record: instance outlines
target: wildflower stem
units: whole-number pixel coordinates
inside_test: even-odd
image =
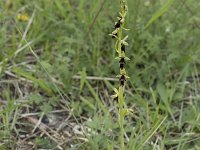
[[[119,103],[119,114],[118,119],[119,117],[120,132],[120,138],[121,146],[121,150],[124,150],[124,117],[123,108],[124,102],[123,91],[123,87],[120,86],[119,89],[119,95],[118,99]]]
[[[120,85],[118,89],[114,89],[116,94],[112,96],[114,97],[112,98],[117,98],[118,100],[118,121],[120,129],[120,136],[119,134],[120,146],[121,150],[125,150],[124,127],[124,119],[127,110],[124,107],[125,102],[124,101],[124,90],[126,81],[128,77],[126,74],[125,66],[126,62],[126,60],[128,60],[130,59],[125,56],[125,46],[129,45],[128,44],[125,40],[129,37],[127,36],[123,37],[124,24],[127,11],[127,9],[126,0],[120,0],[121,8],[121,10],[119,14],[118,21],[116,22],[114,27],[115,29],[111,34],[113,38],[116,38],[116,41],[115,48],[118,54],[119,63],[120,69],[120,75],[117,75],[120,77],[119,82],[120,80]]]
[[[118,102],[119,108],[119,112],[118,116],[120,128],[120,140],[121,150],[124,150],[125,149],[124,140],[124,108],[123,110],[124,104],[124,86],[119,86]],[[123,39],[123,33],[124,21],[122,22],[120,29],[119,27],[118,37],[119,41],[118,42],[118,53],[119,57],[125,56],[124,52],[122,52],[122,44],[121,40]],[[122,19],[124,20],[125,14],[124,11],[125,13],[124,7],[125,9],[125,1],[123,0],[120,1],[121,5],[121,11]],[[120,69],[120,74],[122,74],[121,71]]]

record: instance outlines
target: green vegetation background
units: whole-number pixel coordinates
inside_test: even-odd
[[[119,2],[115,0],[106,1],[102,0],[9,0],[0,2],[0,133],[0,148],[15,148],[26,144],[31,141],[36,148],[57,148],[60,143],[46,136],[36,135],[20,144],[22,134],[30,134],[35,125],[23,118],[23,114],[38,113],[36,117],[41,118],[56,110],[67,110],[62,119],[71,115],[69,122],[75,125],[86,127],[93,131],[88,135],[86,130],[83,135],[77,135],[73,133],[71,137],[66,137],[69,141],[62,143],[61,147],[72,149],[106,149],[108,145],[113,146],[117,149],[119,145],[118,136],[119,129],[116,118],[117,109],[115,103],[110,97],[113,93],[113,87],[117,86],[118,82],[114,80],[119,68],[118,63],[115,59],[114,41],[108,34],[112,32],[114,23],[119,12]],[[154,149],[179,150],[200,149],[200,107],[199,84],[200,44],[200,2],[196,0],[128,0],[129,12],[126,22],[126,27],[130,29],[128,41],[129,45],[126,50],[126,55],[131,59],[126,66],[130,79],[126,88],[126,104],[133,112],[127,116],[125,124],[128,141],[130,137],[129,149],[145,149],[150,150]],[[26,13],[30,18],[26,21],[18,17]],[[84,140],[76,137],[82,136]]]

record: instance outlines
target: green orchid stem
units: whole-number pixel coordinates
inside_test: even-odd
[[[119,85],[121,86],[119,87],[118,100],[118,104],[119,108],[118,117],[120,129],[120,135],[119,140],[120,138],[120,144],[121,150],[124,150],[125,149],[124,140],[125,142],[124,137],[124,107],[123,109],[124,105],[124,86]],[[121,41],[123,38],[123,33],[122,33],[124,25],[124,21],[119,29],[118,34],[119,41],[118,39],[118,53],[119,57],[124,56],[125,56],[124,51],[123,53],[121,47],[122,43]],[[125,4],[124,0],[121,0],[121,14],[123,18],[125,13],[124,7],[125,9]],[[120,73],[121,75],[121,71],[120,69]]]
[[[123,88],[121,85],[119,88],[118,99],[119,111],[118,116],[120,128],[120,138],[121,146],[121,150],[124,150],[125,146],[124,145],[124,112],[123,108],[124,102],[123,92]]]
[[[117,76],[120,77],[120,85],[118,90],[114,89],[115,93],[118,93],[114,95],[113,94],[113,98],[117,98],[118,100],[118,121],[120,129],[120,136],[119,134],[120,146],[121,150],[125,150],[125,145],[124,132],[125,134],[124,125],[124,118],[126,114],[127,109],[124,109],[125,102],[124,99],[125,99],[124,94],[124,90],[126,81],[129,77],[126,74],[125,66],[126,62],[124,61],[129,60],[125,55],[125,46],[128,46],[128,44],[125,40],[129,37],[127,36],[123,37],[123,33],[125,21],[125,19],[128,9],[126,4],[126,0],[120,0],[121,7],[121,11],[119,14],[118,21],[116,22],[114,27],[115,29],[112,33],[112,38],[115,38],[116,40],[115,48],[118,54],[119,61],[120,67],[120,75]]]

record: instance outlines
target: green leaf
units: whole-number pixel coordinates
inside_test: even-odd
[[[13,68],[12,71],[16,74],[25,78],[32,81],[37,84],[46,92],[51,95],[52,93],[52,92],[51,88],[47,86],[47,82],[45,82],[45,81],[40,79],[40,80],[36,78],[30,73],[19,68]]]
[[[28,100],[33,102],[37,104],[38,105],[40,105],[43,101],[43,97],[39,94],[30,94],[28,98]]]
[[[175,1],[176,0],[169,0],[155,13],[146,25],[144,29],[146,29],[152,24],[160,17],[163,15],[164,15],[165,11],[166,13],[170,7]]]
[[[113,89],[116,94],[118,94],[118,90],[115,88]]]
[[[146,136],[144,136],[143,140],[142,140],[136,149],[139,150],[143,148],[144,146],[156,132],[162,125],[165,121],[167,118],[167,116],[166,116],[161,120],[160,120],[157,122],[156,123],[151,129],[151,130],[146,133]]]
[[[80,88],[80,93],[82,91],[84,84],[85,83],[87,74],[86,73],[86,68],[83,68],[82,73],[81,71],[81,75]]]
[[[93,110],[96,111],[96,107],[88,100],[81,96],[80,95],[80,99],[88,106]]]
[[[160,96],[162,101],[166,103],[167,99],[168,99],[167,90],[165,86],[160,82],[157,84],[157,90]]]
[[[107,114],[107,111],[101,100],[98,95],[94,89],[86,79],[86,82],[85,82],[89,90],[97,102],[99,107],[100,107],[105,114]]]
[[[107,150],[113,150],[114,148],[113,143],[109,143],[108,146]]]

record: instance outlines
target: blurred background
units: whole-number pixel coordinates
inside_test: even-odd
[[[113,88],[118,86],[118,80],[116,76],[119,72],[119,68],[114,47],[115,40],[109,36],[117,19],[120,8],[120,2],[115,0],[0,0],[0,7],[0,123],[0,148],[5,149],[37,149],[41,148],[68,149],[106,149],[109,144],[119,150],[117,112],[116,102],[109,97],[114,94]],[[148,150],[157,149],[176,150],[200,149],[200,107],[199,90],[200,82],[199,77],[200,67],[200,1],[196,0],[127,0],[129,9],[125,27],[131,30],[124,32],[124,36],[128,34],[128,41],[129,45],[126,49],[126,54],[131,60],[125,65],[129,78],[126,88],[126,106],[133,112],[127,115],[125,126],[127,135],[126,140],[129,141],[130,135],[134,139],[130,146],[133,150],[139,145]],[[152,131],[166,116],[167,118],[158,130]]]

